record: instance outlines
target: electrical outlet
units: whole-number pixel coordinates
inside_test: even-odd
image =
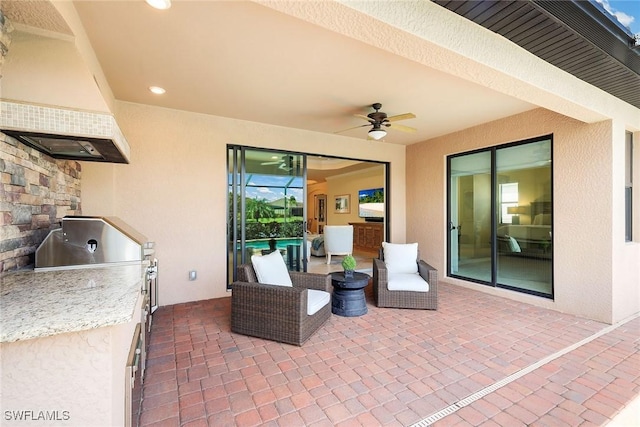
[[[189,280],[192,281],[196,280],[197,278],[197,272],[196,270],[193,270],[189,271]]]

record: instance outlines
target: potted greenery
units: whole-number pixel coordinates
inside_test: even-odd
[[[352,278],[356,266],[356,262],[355,258],[351,255],[346,255],[348,256],[345,256],[342,262],[342,266],[344,270],[345,278]]]

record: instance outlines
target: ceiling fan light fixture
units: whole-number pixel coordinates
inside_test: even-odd
[[[171,0],[146,0],[146,3],[150,5],[152,7],[161,10],[165,10],[170,8],[171,6]]]
[[[387,133],[386,131],[378,128],[379,129],[374,129],[376,128],[372,129],[368,132],[368,135],[375,140],[379,140],[385,137]]]
[[[150,86],[149,89],[149,91],[157,95],[161,95],[167,92],[166,91],[164,88],[157,86]]]

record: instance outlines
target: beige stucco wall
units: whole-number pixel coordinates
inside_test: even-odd
[[[65,107],[74,109],[104,112],[109,112],[109,108],[82,56],[78,51],[73,41],[46,37],[40,35],[23,32],[14,32],[10,52],[3,67],[1,85],[1,98],[20,101],[34,104]]]
[[[632,242],[625,242],[625,221],[614,221],[611,238],[612,246],[612,261],[613,277],[612,286],[613,308],[613,321],[620,320],[640,310],[640,214],[640,132],[636,132],[633,136],[634,145],[632,179],[634,184],[632,197],[634,210],[632,216],[633,237]],[[625,160],[625,127],[623,122],[619,120],[612,120],[613,139],[612,144],[612,153],[614,168],[612,187],[613,203],[611,207],[614,218],[624,218],[625,195],[619,190],[625,186],[624,164]]]
[[[407,147],[407,183],[412,183],[407,190],[407,240],[419,242],[422,254],[440,271],[444,281],[526,302],[607,322],[617,321],[640,310],[637,285],[639,281],[638,266],[640,244],[625,242],[620,227],[624,225],[624,182],[619,180],[624,173],[619,152],[623,143],[624,126],[613,127],[611,120],[589,125],[540,108],[539,109]],[[446,277],[446,239],[448,231],[446,224],[446,157],[451,154],[547,135],[553,134],[554,250],[554,300],[531,296]]]
[[[0,344],[2,380],[2,398],[0,404],[3,426],[36,426],[49,425],[98,427],[107,426],[123,426],[125,418],[125,367],[135,328],[137,322],[90,330]],[[134,319],[140,319],[141,298],[134,314]],[[43,421],[42,417],[54,417],[49,421]],[[33,411],[33,415],[24,414],[25,411]],[[40,411],[49,412],[41,416]]]
[[[127,165],[84,163],[82,185],[83,215],[116,215],[156,242],[160,269],[160,304],[164,305],[203,299],[228,296],[226,288],[226,242],[227,144],[233,144],[391,162],[391,193],[394,215],[391,224],[392,238],[396,241],[405,241],[405,147],[401,146],[205,115],[128,103],[116,102],[116,118],[131,147],[131,163]],[[198,270],[197,281],[188,281],[188,270]]]

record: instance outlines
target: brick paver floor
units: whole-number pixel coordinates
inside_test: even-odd
[[[146,426],[407,426],[415,425],[552,426],[604,425],[640,393],[640,319],[636,317],[612,326],[451,285],[441,284],[438,311],[376,308],[368,292],[368,315],[348,318],[335,315],[301,347],[230,333],[230,297],[162,307],[154,315],[145,383],[141,425]]]

